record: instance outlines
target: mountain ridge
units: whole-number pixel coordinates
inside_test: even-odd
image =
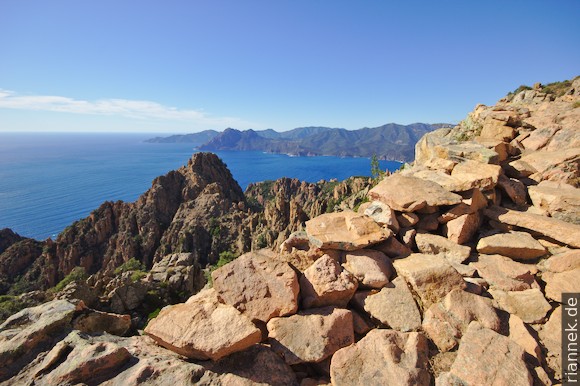
[[[412,161],[414,157],[414,146],[421,136],[429,132],[442,127],[452,127],[452,124],[435,124],[415,123],[407,125],[389,123],[381,126],[372,128],[366,127],[356,130],[315,126],[301,127],[285,132],[278,132],[272,129],[258,131],[251,129],[242,131],[237,129],[229,128],[220,133],[208,130],[200,133],[153,138],[145,141],[151,143],[178,143],[189,142],[198,144],[198,149],[202,151],[221,151],[225,150],[246,151],[258,151],[285,154],[296,156],[329,156],[352,157],[371,157],[375,155],[380,159],[404,161]],[[204,138],[208,139],[205,143],[199,144]]]

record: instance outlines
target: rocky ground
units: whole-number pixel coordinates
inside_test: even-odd
[[[74,281],[55,295],[55,299],[12,315],[0,327],[0,381],[4,384],[103,384],[350,385],[364,384],[439,385],[549,385],[561,382],[561,305],[563,292],[580,292],[580,78],[555,93],[542,85],[510,95],[491,107],[480,105],[455,129],[440,129],[425,136],[417,145],[415,162],[370,188],[368,181],[331,186],[334,212],[317,200],[317,185],[288,180],[251,188],[253,200],[244,199],[235,191],[228,193],[208,180],[199,190],[209,193],[197,203],[182,199],[166,229],[189,223],[205,206],[228,219],[237,218],[231,212],[212,205],[211,194],[226,196],[237,210],[250,214],[231,221],[249,221],[247,245],[253,250],[211,272],[212,286],[206,284],[199,260],[207,257],[174,249],[173,239],[161,232],[170,245],[167,253],[149,252],[151,266],[115,268],[105,286],[111,290],[106,311],[94,309],[98,277]],[[141,331],[135,318],[150,302],[166,303],[163,291],[183,291],[195,294],[184,302],[164,307]],[[168,193],[161,180],[159,190],[134,204],[147,208],[155,198]],[[136,216],[135,221],[146,246],[152,230]],[[177,198],[187,196],[192,186],[187,182],[174,192]],[[80,255],[86,244],[80,243],[67,253]],[[7,232],[14,246],[24,242]],[[34,256],[36,245],[28,245],[28,253]],[[275,249],[259,249],[263,241]],[[265,235],[263,240],[252,239],[252,234]],[[42,295],[28,292],[23,298]],[[54,256],[44,251],[44,260]],[[142,268],[147,273],[134,276]]]

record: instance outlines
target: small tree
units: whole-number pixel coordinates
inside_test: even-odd
[[[371,174],[373,179],[377,179],[381,178],[384,174],[385,172],[381,169],[378,158],[376,154],[373,154],[371,158]]]

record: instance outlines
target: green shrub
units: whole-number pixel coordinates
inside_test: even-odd
[[[0,298],[0,324],[9,317],[14,314],[27,307],[26,303],[19,298],[15,296],[7,295],[2,295]]]
[[[140,270],[136,270],[138,271],[134,271],[131,275],[131,281],[134,282],[140,281],[142,279],[147,276],[147,272]]]
[[[145,271],[145,266],[139,261],[135,258],[133,257],[114,270],[115,275],[119,275],[125,272],[132,271]]]
[[[580,107],[580,101],[576,101],[575,103],[574,101],[573,108],[577,108]]]
[[[545,93],[555,95],[556,97],[563,96],[568,90],[571,86],[571,81],[567,80],[560,82],[556,82],[550,83],[542,87],[542,91]]]
[[[257,241],[257,247],[259,248],[263,248],[267,247],[267,239],[265,234],[263,233],[259,235]]]
[[[369,196],[365,196],[354,206],[353,211],[358,212],[358,210],[362,204],[366,203],[370,201],[368,197]]]
[[[150,313],[148,315],[147,319],[147,323],[151,322],[150,321],[158,316],[161,310],[162,309],[158,308],[156,309]]]
[[[214,265],[210,265],[204,272],[204,276],[207,282],[212,286],[212,280],[211,276],[212,272],[234,260],[234,259],[238,257],[237,255],[230,251],[224,251],[219,254],[218,262]]]
[[[520,85],[518,88],[513,91],[508,93],[508,96],[511,96],[516,95],[521,92],[527,90],[531,90],[532,88],[526,85]]]
[[[212,237],[215,238],[219,237],[221,233],[221,228],[218,219],[212,217],[209,223],[210,229],[209,231]]]
[[[219,268],[227,264],[232,261],[237,257],[233,252],[229,251],[224,251],[219,254],[219,259],[216,265],[216,268]]]
[[[75,267],[72,271],[61,280],[52,290],[55,292],[59,292],[71,282],[80,282],[86,280],[88,276],[84,268],[82,267]]]
[[[334,193],[334,188],[340,183],[337,181],[328,181],[323,184],[321,191],[324,195],[330,195]]]

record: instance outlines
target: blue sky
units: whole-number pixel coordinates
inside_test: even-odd
[[[580,0],[539,1],[425,1],[209,0],[190,1],[110,0],[88,1],[68,0],[0,0],[0,131],[132,131],[178,133],[230,127],[285,130],[312,125],[353,129],[378,126],[390,122],[458,122],[478,103],[491,104],[521,84],[546,83],[580,76]]]

